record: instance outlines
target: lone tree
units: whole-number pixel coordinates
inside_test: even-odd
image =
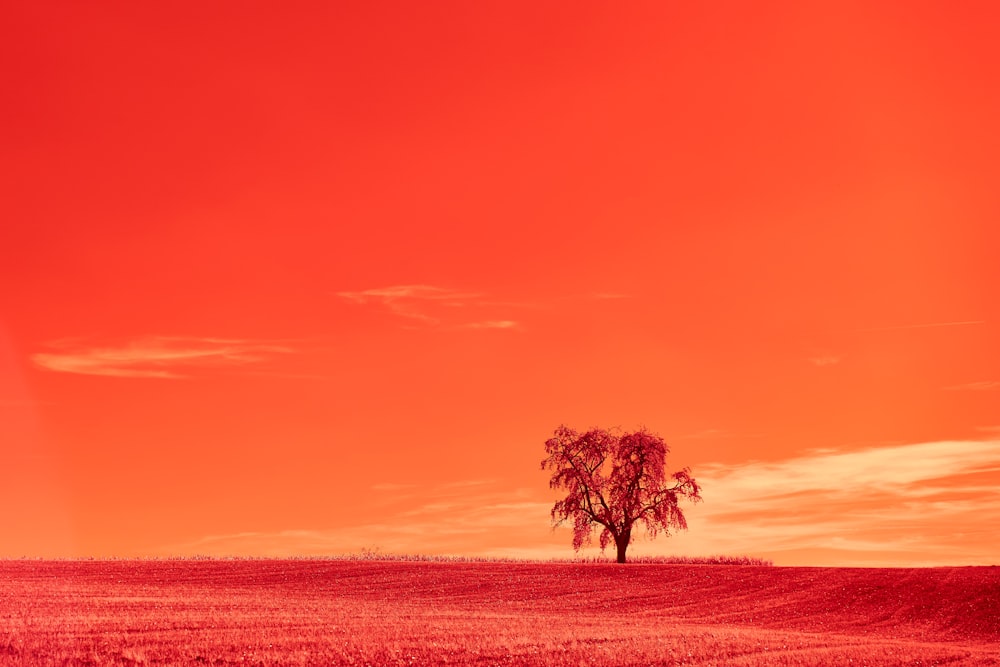
[[[547,458],[542,461],[542,469],[552,469],[550,488],[567,490],[566,497],[556,502],[551,512],[554,524],[559,525],[568,520],[573,521],[573,546],[576,551],[591,541],[592,529],[602,526],[599,541],[602,551],[613,541],[617,547],[617,563],[626,563],[626,549],[631,542],[635,523],[643,523],[650,538],[662,533],[669,535],[672,528],[687,529],[687,523],[678,502],[682,497],[696,502],[701,500],[699,486],[687,467],[666,478],[665,461],[669,449],[661,437],[642,429],[633,433],[618,433],[603,429],[592,429],[582,434],[563,425],[559,427],[545,444]]]

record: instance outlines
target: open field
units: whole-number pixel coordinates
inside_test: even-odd
[[[1000,568],[870,569],[802,568],[704,565],[274,560],[80,561],[0,560],[0,665],[272,664],[303,665],[758,665],[1000,665]]]

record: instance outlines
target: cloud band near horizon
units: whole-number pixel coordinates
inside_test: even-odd
[[[991,530],[1000,520],[1000,440],[934,442],[882,447],[856,451],[818,451],[779,461],[752,461],[741,464],[707,463],[693,470],[703,489],[704,503],[685,507],[690,530],[653,541],[637,538],[629,553],[697,556],[720,555],[751,555],[773,559],[778,565],[808,562],[847,566],[985,565],[1000,559],[1000,540]],[[539,558],[573,557],[567,529],[551,530],[547,519],[551,503],[535,491],[453,485],[424,494],[403,483],[381,483],[371,489],[378,496],[390,495],[413,506],[400,512],[398,521],[346,527],[208,536],[174,548],[213,555],[230,555],[250,551],[273,556],[355,553],[375,546],[384,552]]]

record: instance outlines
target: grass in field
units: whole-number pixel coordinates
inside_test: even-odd
[[[612,564],[616,559],[604,555],[588,557],[584,556],[571,558],[529,559],[508,557],[402,554],[385,553],[374,550],[363,550],[362,552],[342,555],[289,557],[283,559],[249,556],[210,556],[206,555],[136,558],[118,558],[53,559],[27,558],[10,560],[43,561],[47,560],[64,561],[256,561],[290,560],[295,561],[377,561],[422,562],[538,564],[543,563]],[[769,560],[747,556],[716,555],[712,556],[647,556],[629,557],[628,564],[715,565],[769,566],[774,564]]]
[[[921,570],[869,570],[649,564],[543,563],[371,560],[230,560],[98,561],[0,561],[0,665],[139,665],[143,664],[372,665],[476,664],[487,665],[867,665],[1000,664],[1000,572],[998,568],[945,568]]]

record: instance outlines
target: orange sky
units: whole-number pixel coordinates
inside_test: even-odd
[[[707,3],[375,3],[127,3],[16,2],[0,27],[3,72],[0,252],[0,556],[343,553],[368,548],[394,552],[571,556],[569,531],[550,531],[542,444],[557,425],[648,427],[672,444],[671,465],[690,465],[706,502],[689,510],[690,532],[635,545],[632,553],[753,554],[784,564],[1000,563],[1000,188],[1000,42],[994,3]]]

